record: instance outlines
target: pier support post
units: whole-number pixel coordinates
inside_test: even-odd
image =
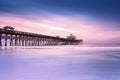
[[[18,41],[17,35],[15,35],[15,46],[17,46],[17,39]]]
[[[25,40],[25,46],[29,45],[28,44],[28,37],[26,35]]]
[[[7,46],[7,40],[8,36],[9,35],[5,34],[5,46]]]
[[[22,46],[24,46],[24,35],[22,38]]]
[[[21,35],[19,35],[19,43],[18,43],[20,47],[21,45]]]
[[[39,38],[39,46],[41,46],[42,40],[43,39]]]
[[[10,46],[14,45],[13,44],[13,35],[11,33],[10,40]]]

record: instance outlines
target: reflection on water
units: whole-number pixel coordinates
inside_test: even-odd
[[[52,47],[48,46],[50,47],[6,47],[8,48],[2,47],[0,49],[0,80],[120,80],[120,47],[84,47],[72,46],[68,46]]]

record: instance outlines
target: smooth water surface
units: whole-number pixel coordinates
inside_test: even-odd
[[[70,46],[52,46],[47,47],[1,47],[0,50],[0,80],[120,80],[120,47],[88,47]]]

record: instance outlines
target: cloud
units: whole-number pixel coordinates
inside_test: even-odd
[[[0,23],[1,27],[5,25],[10,25],[16,28],[16,30],[20,30],[23,31],[36,33],[50,35],[54,36],[59,35],[62,37],[65,37],[71,33],[75,35],[78,39],[83,38],[85,43],[89,43],[93,42],[95,43],[99,42],[103,43],[108,42],[106,43],[113,41],[118,41],[113,39],[119,39],[120,35],[118,34],[120,34],[119,30],[115,29],[116,28],[109,29],[109,27],[105,27],[109,25],[108,24],[104,25],[106,24],[101,24],[97,22],[87,19],[83,18],[82,20],[82,18],[78,20],[73,18],[62,16],[50,15],[48,16],[52,16],[47,18],[31,19],[24,18],[12,17],[1,17],[0,19]]]
[[[119,38],[120,34],[119,29],[120,31],[120,22],[119,24],[120,18],[120,1],[118,0],[0,0],[0,24],[1,26],[5,25],[9,25],[14,26],[19,30],[27,31],[34,32],[45,34],[54,35],[60,35],[64,37],[71,33],[72,33],[80,38],[83,38],[86,42],[97,41],[105,42],[109,40],[109,42],[112,41],[117,41]]]

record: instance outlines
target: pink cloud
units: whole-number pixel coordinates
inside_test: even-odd
[[[101,24],[95,21],[91,21],[89,18],[88,20],[86,19],[80,18],[82,19],[76,19],[68,17],[55,15],[54,17],[52,14],[52,17],[45,19],[47,18],[34,19],[30,19],[15,17],[1,17],[0,20],[0,25],[1,27],[5,25],[9,25],[15,27],[17,31],[18,30],[30,32],[42,34],[50,35],[54,36],[59,35],[62,37],[65,37],[71,33],[75,35],[79,38],[81,38],[85,40],[86,42],[95,41],[107,41],[111,39],[111,40],[116,38],[120,37],[120,32],[115,30],[115,29],[112,30],[108,28],[105,27],[110,25],[105,24]]]

